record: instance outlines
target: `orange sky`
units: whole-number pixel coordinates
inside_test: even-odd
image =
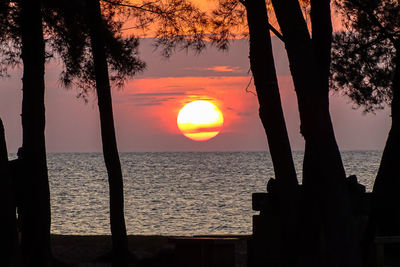
[[[156,127],[161,131],[165,131],[172,134],[179,134],[180,132],[176,124],[176,120],[179,110],[186,104],[195,100],[211,100],[218,105],[225,117],[223,132],[234,131],[237,124],[240,119],[240,114],[246,112],[254,103],[255,97],[251,94],[244,92],[250,77],[233,77],[228,79],[224,77],[171,77],[169,78],[143,79],[136,80],[130,83],[124,91],[115,96],[115,100],[119,103],[118,108],[122,110],[128,116],[135,112],[139,112],[149,119],[157,120]]]
[[[155,35],[152,27],[145,29],[147,30],[130,29],[135,25],[133,20],[128,20],[123,27],[123,29],[126,28],[123,32],[124,35],[134,35],[141,38],[151,38]],[[218,0],[190,0],[191,4],[192,3],[201,10],[206,12],[210,14],[212,10],[215,10],[218,6]],[[331,15],[332,20],[333,30],[338,31],[343,30],[342,22],[342,18],[336,10],[333,2],[331,3],[332,17]],[[269,21],[275,28],[279,30],[279,26],[277,22],[273,12],[269,13]],[[247,32],[246,25],[243,26],[245,27],[232,31],[238,33],[239,38],[241,38],[243,32]],[[131,3],[139,5],[142,1],[129,0]],[[309,3],[309,0],[305,0],[304,3]],[[273,10],[271,3],[270,5],[270,9]],[[271,31],[271,35],[275,35],[272,33]]]
[[[160,51],[154,49],[152,39],[142,39],[139,56],[147,63],[147,70],[129,82],[123,90],[113,90],[113,101],[116,131],[120,151],[224,151],[267,150],[266,136],[258,117],[258,104],[256,96],[245,91],[250,80],[247,40],[236,40],[228,52],[221,52],[209,47],[199,55],[184,51],[177,51],[169,60],[161,58]],[[76,99],[76,91],[61,89],[58,80],[60,69],[55,61],[46,65],[46,109],[47,113],[46,132],[47,149],[51,152],[84,152],[101,151],[101,142],[96,98],[92,96],[88,104],[84,104],[82,100]],[[385,142],[390,122],[388,110],[380,111],[375,115],[362,115],[361,111],[352,109],[352,105],[347,98],[334,95],[331,99],[331,111],[337,139],[341,149],[382,149]],[[177,114],[184,104],[196,99],[211,99],[217,103],[224,116],[224,124],[220,134],[208,141],[196,142],[184,137],[179,130],[176,123]],[[11,78],[0,80],[0,115],[5,125],[8,148],[10,152],[15,152],[21,144],[21,70],[11,71]],[[304,147],[303,139],[299,133],[299,122],[296,97],[293,88],[284,47],[277,38],[273,38],[274,55],[288,131],[293,149],[300,150]],[[254,91],[253,83],[248,89]]]

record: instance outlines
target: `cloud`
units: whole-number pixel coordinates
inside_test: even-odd
[[[216,72],[227,72],[240,73],[244,71],[239,67],[235,66],[214,66],[212,67],[204,68],[204,70],[208,70]]]
[[[163,88],[187,88],[185,86],[181,85],[165,85],[167,86],[163,86]]]
[[[159,53],[155,53],[153,43],[155,39],[141,39],[140,52],[140,56],[147,64],[148,68],[142,73],[138,74],[137,79],[169,77],[198,77],[225,76],[234,77],[247,75],[247,70],[249,69],[248,50],[248,40],[238,40],[233,43],[228,52],[222,53],[210,44],[207,44],[207,49],[199,55],[195,53],[182,51],[176,51],[169,60],[163,60]]]
[[[186,92],[147,92],[145,93],[135,93],[125,94],[122,96],[117,97],[114,101],[119,104],[126,103],[130,103],[136,106],[155,106],[162,105],[164,102],[175,99],[178,97],[186,95]]]
[[[250,112],[238,112],[237,115],[240,116],[244,117],[248,117],[254,115]]]
[[[130,95],[134,97],[136,96],[141,97],[164,96],[179,96],[187,94],[184,92],[155,92],[153,93],[135,93]]]
[[[151,102],[149,101],[141,103],[136,103],[133,105],[138,106],[158,106],[164,104],[162,103],[166,101],[166,100],[164,101],[155,101]]]
[[[128,101],[136,106],[154,106],[161,105],[165,102],[175,99],[174,97],[152,97],[148,96],[150,97],[130,97],[130,101]]]
[[[191,71],[199,71],[197,72],[206,71],[209,75],[210,73],[208,72],[211,72],[225,75],[229,73],[232,74],[236,74],[240,73],[242,75],[246,72],[244,69],[239,66],[221,65],[213,65],[215,66],[207,67],[187,67],[182,70]]]

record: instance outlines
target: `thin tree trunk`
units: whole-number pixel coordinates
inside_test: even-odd
[[[341,157],[335,138],[329,111],[329,99],[328,76],[330,45],[331,31],[330,22],[324,24],[324,20],[330,20],[330,9],[327,13],[326,5],[330,1],[316,5],[314,0],[312,15],[315,39],[311,40],[308,30],[297,0],[272,0],[280,27],[284,37],[292,75],[297,95],[301,124],[301,132],[306,142],[303,169],[303,184],[305,195],[305,202],[303,218],[304,235],[303,257],[303,264],[307,266],[359,266],[359,260],[357,247],[352,225],[348,191],[345,180],[345,173]]]
[[[50,233],[50,197],[47,168],[45,141],[45,116],[44,93],[45,89],[44,78],[45,53],[42,24],[41,5],[39,0],[21,0],[21,24],[20,24],[22,47],[23,76],[22,80],[23,84],[22,119],[23,134],[24,166],[24,185],[25,191],[24,198],[27,200],[23,204],[22,238],[21,242],[23,263],[28,266],[51,266]]]
[[[330,0],[311,0],[311,9],[312,33],[312,41],[314,53],[318,67],[319,75],[321,79],[322,87],[320,90],[325,90],[325,94],[328,94],[329,90],[330,67],[331,59],[332,33],[331,11],[330,8]]]
[[[265,0],[248,0],[246,3],[247,17],[249,29],[250,41],[250,64],[253,75],[259,103],[259,115],[266,133],[275,174],[278,185],[278,193],[282,225],[281,261],[284,266],[293,266],[296,260],[296,252],[298,249],[296,245],[298,205],[298,183],[289,140],[282,108],[272,49],[271,39],[268,27],[268,17]]]
[[[100,118],[102,142],[104,159],[108,174],[110,201],[110,219],[112,238],[114,266],[118,266],[126,264],[127,258],[129,254],[124,214],[123,180],[115,133],[112,105],[111,91],[105,50],[104,27],[99,2],[98,0],[88,0],[88,13],[90,38],[94,62],[96,81],[96,89],[98,100]]]
[[[2,220],[0,221],[1,237],[2,235],[1,241],[2,245],[1,254],[2,263],[6,266],[17,266],[18,246],[17,232],[16,215],[16,209],[13,184],[11,178],[9,169],[8,156],[3,124],[0,118],[0,191],[0,198],[1,214]]]
[[[264,127],[268,140],[269,147],[277,180],[279,180],[284,184],[294,186],[298,185],[296,173],[293,161],[291,149],[282,108],[272,49],[271,39],[268,27],[268,20],[265,1],[261,0],[250,0],[246,2],[247,17],[250,36],[250,64],[253,75],[260,107],[259,110],[259,115]]]

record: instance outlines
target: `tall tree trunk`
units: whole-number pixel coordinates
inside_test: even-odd
[[[125,264],[129,255],[124,213],[123,179],[122,174],[115,133],[112,105],[111,91],[109,77],[105,48],[104,31],[105,26],[102,19],[100,6],[98,0],[89,0],[87,8],[88,10],[88,22],[95,70],[96,82],[96,88],[100,117],[101,131],[104,159],[108,174],[109,189],[110,197],[110,219],[114,261],[114,266],[119,266]]]
[[[296,245],[298,205],[298,183],[289,140],[282,108],[277,78],[272,50],[271,38],[268,26],[268,17],[265,0],[246,0],[247,17],[250,39],[250,63],[259,102],[259,115],[266,133],[275,174],[278,186],[278,193],[281,215],[282,235],[281,252],[283,266],[293,266],[296,259],[296,252],[298,248]]]
[[[248,0],[246,3],[247,16],[250,38],[250,63],[259,102],[259,115],[265,130],[268,140],[269,147],[277,180],[286,185],[294,187],[298,185],[296,173],[293,161],[291,149],[282,108],[272,49],[271,39],[268,27],[268,18],[266,8],[265,1],[261,0]]]
[[[382,156],[380,165],[373,189],[373,200],[371,213],[369,218],[367,230],[365,236],[364,252],[363,256],[366,263],[375,257],[371,257],[371,253],[374,249],[374,240],[376,236],[400,236],[400,199],[399,188],[400,188],[398,151],[400,151],[400,47],[396,47],[396,53],[395,64],[396,68],[392,86],[393,96],[391,107],[392,123]],[[386,251],[389,255],[393,253],[397,254],[397,251],[391,251],[390,249]]]
[[[28,266],[50,266],[51,253],[50,246],[50,197],[47,168],[45,141],[45,115],[44,94],[45,90],[44,75],[45,53],[42,23],[41,4],[39,0],[21,0],[21,13],[20,24],[22,47],[21,57],[23,62],[23,88],[22,115],[24,162],[24,171],[25,175],[23,187],[27,189],[24,196],[27,201],[23,204],[22,238],[21,242],[23,263]]]
[[[345,173],[340,154],[335,138],[329,111],[329,97],[328,78],[329,73],[331,29],[330,18],[329,0],[318,3],[312,0],[313,40],[311,39],[297,0],[272,0],[279,24],[283,34],[290,64],[290,68],[297,95],[301,124],[301,132],[306,142],[303,169],[303,182],[305,197],[303,225],[305,231],[303,253],[303,264],[307,266],[359,266],[359,260],[357,246],[353,230],[348,191],[345,180]]]
[[[1,241],[2,245],[1,254],[2,263],[6,266],[17,266],[18,244],[16,217],[16,209],[14,191],[9,169],[8,156],[5,138],[5,134],[2,121],[0,118],[0,191],[0,196],[1,216],[2,218],[0,222],[1,236],[2,236]]]
[[[376,233],[380,235],[387,236],[400,235],[400,197],[399,190],[400,186],[399,171],[398,167],[399,165],[400,138],[400,45],[396,51],[395,63],[396,67],[392,88],[393,92],[393,97],[391,107],[392,123],[391,127],[382,156],[380,165],[373,189],[374,201],[374,205],[372,217],[374,224],[374,231],[376,229]]]

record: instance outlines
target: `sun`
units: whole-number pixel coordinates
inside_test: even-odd
[[[210,139],[218,135],[222,127],[223,123],[223,117],[222,113],[218,107],[214,104],[209,101],[203,100],[196,100],[185,105],[179,112],[177,119],[177,123],[178,127],[184,136],[195,141],[205,141]]]

